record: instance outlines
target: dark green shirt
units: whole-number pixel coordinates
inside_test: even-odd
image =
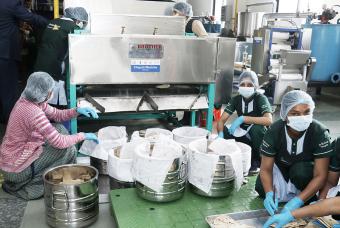
[[[271,105],[270,104],[266,96],[257,92],[255,92],[255,94],[249,99],[245,100],[241,95],[237,95],[230,100],[225,109],[225,112],[229,114],[230,115],[234,113],[236,111],[238,115],[238,116],[247,115],[245,116],[261,117],[266,113],[272,113]]]
[[[39,45],[38,54],[35,66],[35,71],[43,71],[48,73],[56,80],[66,80],[62,76],[62,71],[61,64],[65,59],[68,53],[68,34],[72,33],[79,27],[72,20],[59,18],[51,21],[50,22],[44,31],[42,37],[41,44]]]
[[[301,146],[302,150],[297,153],[296,149],[298,144],[298,140],[288,139],[286,133],[286,125],[284,121],[278,120],[270,126],[264,137],[260,150],[261,154],[268,157],[275,157],[275,164],[281,164],[285,166],[289,166],[294,163],[299,162],[303,162],[314,161],[315,159],[329,157],[332,155],[333,151],[331,144],[331,138],[328,129],[318,121],[314,120],[313,121],[302,137],[303,140]],[[288,148],[287,149],[287,140],[291,140],[291,148]],[[288,149],[291,150],[289,154]]]
[[[332,144],[333,150],[333,154],[330,161],[329,170],[333,172],[340,172],[340,138],[336,139],[335,139]]]

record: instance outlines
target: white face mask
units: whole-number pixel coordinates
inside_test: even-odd
[[[239,94],[245,98],[248,98],[252,96],[255,92],[255,88],[253,87],[239,87],[239,91],[238,89]]]
[[[81,21],[82,22],[78,22],[76,25],[81,29],[85,28],[84,27],[84,23]]]
[[[298,116],[288,116],[288,121],[287,125],[294,129],[295,130],[300,132],[304,131],[309,127],[313,120],[313,116],[311,113],[310,115]]]

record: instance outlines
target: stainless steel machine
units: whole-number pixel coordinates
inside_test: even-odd
[[[215,80],[225,74],[232,74],[235,48],[235,39],[225,38],[208,38],[200,39],[192,37],[178,36],[144,35],[108,35],[74,34],[69,36],[71,106],[88,106],[89,102],[83,97],[75,95],[75,86],[80,85],[85,86],[83,93],[91,94],[94,100],[103,106],[106,113],[135,113],[146,114],[151,112],[162,113],[168,111],[189,110],[187,111],[207,110],[211,111],[210,122],[212,122],[212,111],[215,93]],[[76,128],[75,122],[73,128],[74,132]],[[207,127],[211,129],[211,123]]]
[[[293,90],[301,90],[306,91],[308,83],[306,78],[309,78],[316,61],[314,58],[310,58],[311,52],[310,50],[280,50],[280,58],[278,64],[274,66],[277,73],[277,75],[275,82],[274,97],[273,104],[281,104],[282,96],[287,92]]]

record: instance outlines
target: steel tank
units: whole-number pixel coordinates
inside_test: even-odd
[[[177,200],[181,198],[184,194],[187,178],[186,163],[180,158],[176,158],[173,163],[171,168],[168,173],[160,191],[156,192],[141,183],[136,180],[136,189],[138,196],[144,199],[155,202],[168,202]]]
[[[91,166],[95,167],[98,171],[100,175],[108,175],[107,165],[107,161],[97,158],[93,157],[90,157],[90,162]]]
[[[191,184],[190,185],[192,191],[197,194],[203,196],[215,198],[213,197],[226,197],[230,195],[234,188],[234,184],[235,174],[231,161],[231,160],[230,156],[220,155],[219,160],[216,166],[215,172],[212,184],[212,186],[209,192],[207,193],[203,191]]]
[[[334,73],[340,72],[340,24],[310,24],[308,25],[304,25],[305,28],[312,28],[311,48],[312,52],[311,56],[316,58],[317,63],[314,68],[310,79],[308,80],[312,81],[331,82],[331,75]]]
[[[98,216],[99,208],[98,183],[98,172],[94,167],[85,165],[77,165],[71,164],[56,167],[48,170],[43,174],[44,188],[45,192],[44,196],[46,212],[46,220],[47,224],[53,227],[84,227],[88,226],[96,221]],[[81,183],[71,183],[63,184],[65,172],[76,178],[84,175],[88,175],[88,179]],[[59,177],[62,179],[55,179],[55,176]]]
[[[238,24],[237,35],[239,36],[248,37],[252,37],[253,35],[254,30],[260,28],[262,23],[262,18],[264,14],[264,12],[239,12],[238,15]]]

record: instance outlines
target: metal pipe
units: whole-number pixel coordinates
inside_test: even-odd
[[[54,11],[54,18],[59,18],[59,0],[54,0],[53,6],[55,7],[53,7]]]
[[[307,18],[308,16],[312,16],[315,14],[311,12],[307,12],[309,13],[274,13],[264,14],[262,20],[262,28],[264,25],[264,21],[270,19],[278,18],[279,19],[284,19],[301,18]]]
[[[251,6],[257,6],[268,5],[272,5],[272,12],[274,12],[274,10],[276,7],[275,8],[276,2],[272,2],[274,1],[270,2],[266,2],[258,3],[250,4],[246,5],[246,12],[248,12],[248,8]]]

